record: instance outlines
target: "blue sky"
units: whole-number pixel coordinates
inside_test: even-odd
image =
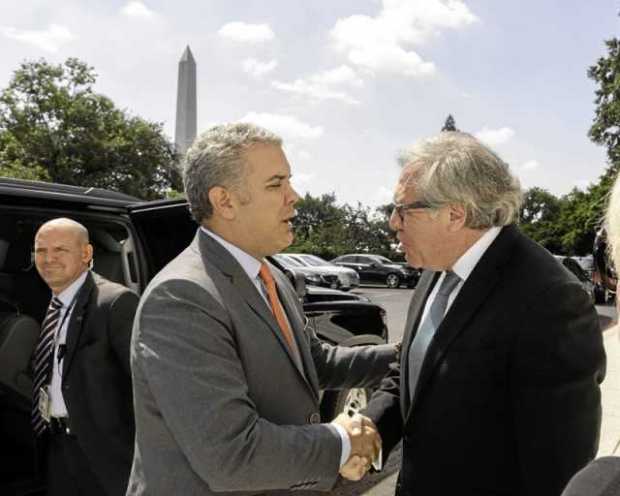
[[[0,1],[0,87],[5,87],[21,61],[43,57],[55,63],[74,55],[94,67],[99,76],[96,88],[132,113],[163,123],[170,138],[174,132],[177,62],[188,43],[198,63],[198,130],[225,121],[252,120],[282,134],[298,189],[315,195],[334,191],[339,201],[373,206],[390,201],[398,173],[395,158],[398,150],[422,137],[438,133],[448,112],[454,115],[458,127],[486,140],[511,166],[525,187],[540,186],[560,195],[595,180],[605,168],[605,150],[591,143],[586,135],[594,114],[594,86],[585,72],[604,53],[604,40],[620,34],[619,1],[394,0],[236,1],[231,0],[159,1]]]

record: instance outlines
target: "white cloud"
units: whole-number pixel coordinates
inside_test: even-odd
[[[50,24],[48,28],[44,30],[22,30],[12,27],[0,27],[0,32],[3,36],[32,45],[49,52],[57,52],[62,46],[76,39],[76,36],[71,33],[67,27],[55,24]]]
[[[331,85],[346,84],[357,87],[363,86],[363,81],[353,69],[346,65],[341,65],[339,67],[321,72],[314,75],[309,79],[318,84]]]
[[[125,16],[131,18],[150,21],[155,20],[159,17],[155,12],[147,7],[144,3],[137,0],[131,0],[122,7],[121,12]]]
[[[355,71],[348,66],[344,65],[333,69],[323,71],[312,75],[307,78],[301,78],[291,82],[272,81],[272,86],[278,90],[300,96],[307,97],[313,101],[334,100],[343,102],[352,105],[358,105],[360,101],[340,89],[333,89],[333,86],[338,86],[347,85],[355,87],[360,87],[364,84],[362,80]]]
[[[573,186],[574,186],[581,190],[585,190],[594,182],[590,179],[581,179],[573,182]]]
[[[299,158],[306,161],[311,159],[312,157],[312,156],[309,152],[305,150],[301,150],[299,153]]]
[[[255,78],[258,79],[272,71],[277,67],[278,63],[275,59],[265,62],[252,58],[250,58],[243,61],[242,65],[243,71]]]
[[[230,22],[221,27],[217,33],[222,37],[236,42],[255,43],[259,43],[271,40],[275,38],[275,35],[268,24],[252,24],[241,22]]]
[[[492,129],[485,126],[483,129],[475,133],[476,138],[482,141],[491,147],[503,144],[510,140],[515,135],[515,131],[511,128],[507,127],[503,127],[498,129]]]
[[[309,186],[313,182],[316,177],[316,174],[310,173],[293,173],[291,181],[295,189],[300,190],[307,190]]]
[[[538,161],[534,160],[529,160],[522,164],[520,168],[525,171],[528,171],[536,169],[540,167],[540,163]]]
[[[272,81],[272,86],[278,90],[302,96],[308,97],[313,100],[317,101],[328,100],[334,100],[341,101],[348,104],[353,105],[359,104],[360,102],[346,93],[341,91],[332,90],[328,86],[309,81],[302,79],[298,79],[291,83],[287,83],[278,81]]]
[[[297,118],[293,116],[278,114],[250,112],[239,120],[241,122],[250,122],[264,127],[282,136],[285,141],[289,139],[294,140],[311,140],[319,138],[323,133],[323,128],[320,126],[312,126],[303,122]]]
[[[394,201],[393,194],[394,196],[394,190],[384,186],[378,188],[373,196],[373,203],[377,205],[383,205],[388,204]]]
[[[336,49],[346,55],[349,62],[372,73],[398,74],[413,77],[429,76],[435,73],[436,69],[432,62],[425,61],[409,46],[423,43],[431,37],[439,35],[443,29],[460,29],[476,22],[477,18],[461,0],[383,0],[382,9],[377,16],[355,15],[338,20],[330,33]]]

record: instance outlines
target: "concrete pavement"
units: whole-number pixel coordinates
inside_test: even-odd
[[[620,338],[617,325],[604,332],[603,336],[607,359],[607,370],[606,377],[601,387],[602,395],[603,413],[599,451],[597,456],[620,455],[620,412]],[[393,496],[397,472],[362,494],[366,496]]]

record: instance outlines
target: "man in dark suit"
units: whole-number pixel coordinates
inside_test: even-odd
[[[582,286],[547,251],[523,235],[516,226],[521,200],[520,185],[497,155],[468,134],[447,131],[408,150],[401,159],[403,168],[395,194],[396,204],[390,221],[411,265],[425,269],[412,299],[403,340],[400,367],[393,370],[373,397],[366,412],[382,436],[384,458],[402,438],[402,464],[396,491],[398,495],[521,496],[558,496],[570,477],[596,455],[601,417],[599,385],[604,376],[605,355],[596,310]]]
[[[132,457],[134,430],[129,353],[131,328],[139,297],[125,287],[108,281],[89,271],[93,249],[89,243],[88,232],[82,225],[70,219],[56,218],[42,225],[35,236],[34,256],[37,270],[52,291],[52,299],[42,326],[40,338],[34,354],[34,399],[32,423],[43,454],[43,463],[48,496],[95,495],[120,496],[125,494]]]
[[[377,448],[376,433],[343,415],[331,423],[321,422],[319,411],[320,389],[376,386],[396,357],[393,344],[343,349],[320,342],[304,315],[298,297],[286,277],[264,259],[288,247],[293,239],[291,223],[299,197],[290,184],[291,169],[282,150],[280,138],[266,130],[246,123],[213,127],[198,138],[187,154],[184,176],[185,189],[192,214],[201,225],[193,242],[152,280],[142,296],[134,324],[131,353],[136,421],[136,446],[128,495],[168,495],[201,496],[239,491],[265,494],[273,491],[296,489],[329,490],[341,472],[354,479],[363,458],[372,458]]]

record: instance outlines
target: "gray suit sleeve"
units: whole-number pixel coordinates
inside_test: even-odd
[[[311,352],[319,378],[319,384],[322,389],[345,389],[355,387],[372,387],[377,386],[389,370],[389,366],[396,361],[396,349],[394,344],[360,346],[356,347],[334,346],[322,341],[312,332],[310,338]]]
[[[292,488],[316,480],[315,489],[329,490],[337,480],[341,447],[339,437],[324,425],[276,425],[260,417],[249,394],[243,365],[237,352],[234,334],[226,312],[204,288],[186,281],[166,281],[153,289],[146,299],[139,317],[139,337],[136,344],[138,366],[144,370],[151,391],[168,427],[195,472],[215,491],[271,490]]]

